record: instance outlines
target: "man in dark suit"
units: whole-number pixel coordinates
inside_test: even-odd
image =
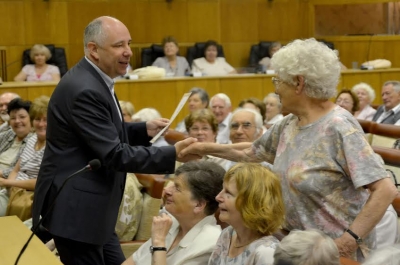
[[[175,146],[161,147],[148,147],[150,138],[169,123],[166,119],[153,120],[146,123],[124,123],[118,101],[113,90],[113,78],[125,74],[132,53],[130,47],[131,37],[125,25],[118,20],[110,17],[100,17],[91,22],[86,28],[84,34],[84,43],[85,57],[65,75],[57,86],[50,100],[48,111],[47,144],[36,186],[33,208],[33,216],[34,228],[40,217],[45,215],[50,210],[49,214],[43,221],[43,226],[52,234],[62,262],[66,264],[120,264],[125,260],[114,230],[125,183],[126,172],[166,174],[173,173],[175,164],[176,154],[184,147],[195,141],[193,138],[178,142]],[[89,171],[73,178],[67,182],[55,202],[54,208],[49,209],[65,179],[74,172],[82,168],[92,159],[100,159],[102,166],[98,171]]]
[[[382,88],[382,99],[384,104],[379,107],[372,120],[378,123],[400,125],[400,81],[386,81]]]

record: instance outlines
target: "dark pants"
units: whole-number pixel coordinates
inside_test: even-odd
[[[114,233],[108,242],[104,245],[95,245],[76,241],[60,237],[54,236],[54,239],[56,247],[61,259],[61,262],[65,265],[121,265],[125,260],[117,235]]]

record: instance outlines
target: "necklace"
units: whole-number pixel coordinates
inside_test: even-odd
[[[236,246],[238,245],[234,245],[235,248],[241,248],[250,244],[251,242],[248,243],[243,245]]]

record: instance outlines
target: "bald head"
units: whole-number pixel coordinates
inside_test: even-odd
[[[15,98],[19,98],[20,97],[18,94],[11,92],[6,92],[0,95],[0,115],[7,115],[7,109],[9,102]]]

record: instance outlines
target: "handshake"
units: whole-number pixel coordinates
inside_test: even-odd
[[[197,143],[197,139],[192,137],[190,137],[178,142],[175,144],[176,154],[176,160],[180,162],[187,162],[193,160],[197,160],[202,158],[204,154],[202,153],[204,152],[203,147],[201,143]]]

